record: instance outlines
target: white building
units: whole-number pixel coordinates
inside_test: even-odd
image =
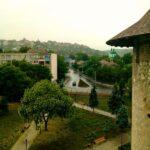
[[[50,54],[46,51],[42,52],[32,51],[31,50],[27,53],[0,53],[0,64],[8,62],[12,62],[12,60],[20,60],[18,61],[24,60],[33,64],[38,64],[46,66],[50,69],[52,76],[52,81],[56,81],[57,79],[57,54],[51,53],[53,54]]]

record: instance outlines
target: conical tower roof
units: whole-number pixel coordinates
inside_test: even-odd
[[[107,45],[118,46],[125,46],[130,47],[128,46],[133,46],[135,41],[136,40],[140,37],[145,37],[150,40],[150,10],[148,10],[148,12],[137,22],[117,35],[105,43],[109,44]]]

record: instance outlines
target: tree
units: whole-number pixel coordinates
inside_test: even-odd
[[[132,79],[131,77],[125,85],[125,90],[124,97],[126,105],[131,106],[132,92]]]
[[[23,53],[27,53],[27,52],[30,48],[31,47],[24,46],[20,48],[19,51],[19,52]]]
[[[54,116],[67,117],[71,109],[72,105],[72,100],[67,95],[57,84],[53,83],[52,83],[48,80],[41,80],[41,81],[36,83],[32,88],[26,90],[24,94],[23,98],[21,101],[20,113],[25,119],[29,119],[30,118],[34,120],[36,124],[36,125],[42,121],[43,119],[45,126],[45,131],[49,129],[47,129],[49,119],[50,119]]]
[[[18,68],[12,65],[13,66],[10,66],[5,64],[0,66],[0,95],[5,96],[10,100],[8,101],[19,101],[23,94],[25,89],[31,86],[32,81],[31,80],[26,74],[26,73],[23,72]]]
[[[76,56],[76,60],[80,61],[79,60],[85,61],[88,60],[88,55],[85,53],[77,53]]]
[[[109,134],[110,130],[114,129],[115,127],[111,120],[107,120],[104,122],[103,131],[105,134],[106,139],[108,136],[108,132]]]
[[[23,60],[24,61],[19,61],[13,60],[12,63],[13,65],[20,68],[20,70],[26,73],[28,77],[29,77],[33,80],[33,84],[34,83],[43,79],[46,79],[51,80],[51,78],[52,76],[50,71],[48,67],[36,64],[37,65],[29,63]]]
[[[126,53],[128,54],[124,54],[124,56],[122,58],[124,64],[131,64],[132,62],[132,57],[131,53]]]
[[[91,90],[90,96],[89,99],[89,105],[93,110],[94,112],[94,108],[99,105],[97,104],[99,103],[97,97],[96,87],[94,86]]]
[[[58,82],[60,82],[60,81],[65,79],[65,75],[68,71],[68,65],[65,61],[63,56],[58,56]]]
[[[127,110],[125,106],[122,105],[119,109],[117,114],[116,123],[118,126],[121,132],[121,148],[122,146],[122,134],[127,127],[129,127],[128,116]]]
[[[108,101],[108,104],[109,108],[113,114],[117,114],[118,109],[121,107],[124,102],[123,103],[122,95],[121,94],[119,85],[116,83],[114,86],[114,88],[112,92],[112,94]]]
[[[89,143],[90,141],[90,147],[91,145],[92,149],[93,150],[94,141],[96,137],[96,133],[95,132],[92,132],[88,133],[89,134],[85,137],[88,141]]]
[[[101,65],[99,62],[100,58],[96,56],[91,56],[88,60],[83,67],[84,73],[89,76],[90,76],[94,79],[98,78],[97,77],[97,74],[96,73],[98,72],[98,68],[102,66]]]

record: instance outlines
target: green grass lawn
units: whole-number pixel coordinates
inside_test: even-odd
[[[66,119],[62,120],[59,118],[54,119],[49,122],[48,131],[42,131],[42,133],[35,139],[33,144],[30,149],[31,150],[79,150],[83,150],[88,143],[89,143],[88,139],[86,138],[88,134],[94,131],[96,133],[96,137],[99,137],[104,136],[103,130],[104,122],[107,120],[111,120],[113,125],[114,124],[115,124],[114,120],[111,119],[107,117],[101,115],[97,115],[93,113],[84,110],[78,109],[76,109],[75,114],[70,119]],[[110,137],[117,135],[118,131],[115,127],[111,132],[109,136]]]
[[[98,96],[99,104],[97,107],[97,108],[102,110],[109,111],[108,104],[108,98],[110,97],[106,96]],[[78,95],[72,94],[71,96],[73,100],[79,103],[88,105],[89,101],[89,95],[84,95],[76,94]]]
[[[7,114],[2,116],[0,116],[0,150],[9,150],[14,143],[15,143],[18,138],[20,134],[20,130],[22,126],[23,128],[23,123],[24,123],[23,121],[18,115],[17,111],[11,111]]]

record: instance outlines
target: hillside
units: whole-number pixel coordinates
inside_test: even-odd
[[[67,43],[52,41],[43,42],[39,41],[31,41],[24,39],[19,41],[13,40],[0,40],[0,48],[3,49],[4,52],[14,51],[14,52],[19,50],[21,46],[28,46],[34,49],[40,48],[43,49],[47,49],[49,51],[55,52],[59,54],[64,55],[74,54],[80,52],[87,53],[89,55],[105,55],[106,53],[106,52],[93,49],[87,46],[78,44],[77,43],[71,44],[72,43]]]
[[[54,52],[58,54],[67,56],[68,55],[78,53],[80,52],[85,53],[89,55],[108,55],[109,51],[99,50],[93,49],[85,45],[77,44],[78,43],[70,44],[72,43],[67,43],[52,41],[42,42],[38,40],[36,41],[30,41],[26,39],[23,39],[19,41],[15,40],[0,40],[0,50],[1,48],[4,52],[8,52],[12,51],[15,52],[19,51],[20,47],[25,46],[31,47],[31,48],[35,49],[39,48],[40,49],[45,49],[49,51]],[[125,55],[123,54],[129,52],[132,50],[119,50],[118,48],[117,52],[120,56]]]

